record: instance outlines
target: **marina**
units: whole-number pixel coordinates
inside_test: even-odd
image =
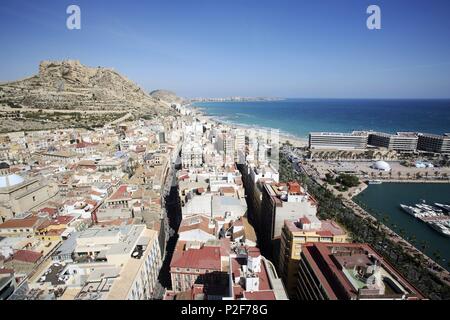
[[[444,215],[446,210],[438,205],[448,205],[450,201],[450,184],[442,183],[398,183],[384,182],[379,185],[370,184],[367,188],[353,199],[371,214],[394,231],[406,239],[417,248],[426,254],[449,271],[450,267],[450,256],[449,243],[450,237],[443,235],[438,229],[440,225],[431,225],[413,216],[421,211],[420,207],[412,214],[405,211],[399,204],[403,204],[409,206],[413,204],[418,204],[424,208],[429,205],[433,205],[434,210],[441,210]],[[441,218],[437,217],[425,217],[425,219],[438,221],[446,218]],[[445,217],[449,217],[448,212]],[[422,200],[426,200],[424,204]]]
[[[450,237],[450,218],[448,210],[444,209],[440,209],[435,202],[434,206],[423,203],[421,204],[416,204],[415,206],[411,206],[400,204],[400,207],[407,213],[411,215],[425,223],[443,236]],[[444,208],[450,207],[447,205],[443,205],[439,204]]]

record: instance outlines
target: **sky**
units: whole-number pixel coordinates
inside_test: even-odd
[[[75,59],[88,66],[100,66],[113,68],[147,90],[169,89],[184,97],[258,96],[320,98],[450,98],[450,0],[191,0],[135,0],[121,1],[91,0],[85,1],[67,0],[0,0],[0,81],[10,81],[36,74],[40,60]],[[66,26],[67,6],[77,4],[81,10],[81,30],[69,30]],[[369,30],[366,25],[368,5],[377,4],[381,9],[381,30]]]

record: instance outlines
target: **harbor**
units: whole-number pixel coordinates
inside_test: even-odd
[[[410,206],[414,204],[424,204],[422,200],[425,200],[425,205],[429,205],[437,203],[444,205],[448,204],[450,192],[450,185],[441,183],[426,183],[422,184],[418,183],[384,183],[380,184],[371,184],[362,192],[353,199],[364,209],[381,221],[416,247],[448,270],[450,269],[450,250],[448,250],[450,238],[444,235],[411,214],[407,214],[399,204],[402,204]],[[443,217],[423,217],[427,220],[444,220],[450,216],[445,215],[445,210],[441,207]],[[435,210],[439,210],[438,206]]]
[[[443,236],[450,237],[450,221],[449,210],[450,206],[445,204],[436,203],[433,205],[429,205],[424,202],[414,206],[410,206],[402,204],[399,205],[405,212],[413,216],[426,224]]]

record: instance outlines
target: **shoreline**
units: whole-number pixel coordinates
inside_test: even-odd
[[[237,123],[230,121],[223,120],[215,116],[208,115],[202,108],[190,105],[186,106],[192,110],[193,116],[200,117],[208,121],[218,124],[228,125],[237,128],[246,130],[250,129],[261,130],[279,130],[280,143],[283,143],[287,141],[296,147],[304,147],[308,145],[308,138],[300,137],[290,133],[282,131],[278,128],[266,127],[258,125],[252,125]]]

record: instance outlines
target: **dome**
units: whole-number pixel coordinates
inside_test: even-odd
[[[387,162],[383,161],[376,161],[372,166],[372,168],[383,171],[390,171],[391,169],[390,165]]]
[[[16,174],[9,174],[11,175],[1,176],[0,177],[0,188],[3,188],[12,187],[16,185],[18,185],[24,182],[25,180],[20,176]]]

